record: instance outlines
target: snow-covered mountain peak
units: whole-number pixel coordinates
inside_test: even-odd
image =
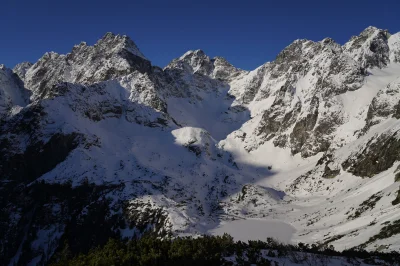
[[[342,48],[341,45],[331,38],[327,37],[329,38],[326,38],[319,42],[323,45],[323,46],[329,49],[330,49],[336,53],[340,53],[342,52]]]
[[[78,44],[74,45],[72,51],[73,51],[80,48],[81,47],[89,46],[86,44],[88,43],[83,41]]]
[[[325,44],[329,44],[333,43],[336,44],[336,43],[332,38],[328,37],[324,38],[322,41],[321,39],[321,43]]]
[[[382,31],[382,29],[380,29],[374,26],[369,26],[363,30],[360,34],[360,35],[364,35],[369,36],[376,32],[377,31]]]
[[[214,78],[222,80],[229,82],[235,79],[241,75],[243,75],[248,72],[238,68],[237,68],[230,63],[224,58],[219,56],[215,56],[212,60],[214,66],[213,75]]]
[[[213,68],[213,64],[211,61],[210,57],[205,54],[203,50],[190,50],[178,58],[174,60],[165,68],[170,69],[174,68],[193,73],[196,73],[208,76],[212,74]]]
[[[389,62],[389,52],[388,39],[390,35],[387,30],[382,30],[375,27],[370,26],[363,31],[357,36],[353,36],[350,41],[343,45],[344,52],[353,58],[358,62],[365,68],[372,68],[376,67],[381,68],[386,66]]]
[[[293,154],[300,152],[302,156],[307,157],[328,149],[335,129],[344,122],[344,115],[341,110],[342,102],[335,97],[345,92],[356,90],[362,86],[365,75],[364,71],[360,64],[343,52],[339,44],[328,38],[318,42],[302,39],[295,41],[284,49],[274,60],[251,72],[243,78],[232,83],[232,93],[238,101],[248,106],[254,116],[263,115],[257,125],[250,134],[247,132],[246,148],[251,151],[267,141],[272,140],[275,146],[284,147],[290,147]]]
[[[95,44],[95,46],[99,46],[103,48],[109,49],[120,52],[123,49],[129,52],[146,60],[148,60],[139,49],[136,45],[131,38],[126,35],[121,35],[108,32]]]
[[[190,50],[178,58],[173,60],[165,69],[174,70],[179,69],[185,72],[193,74],[199,74],[225,81],[230,82],[234,78],[241,74],[246,72],[235,67],[222,57],[218,56],[214,58],[210,58],[203,50],[197,49],[199,50]]]
[[[139,50],[133,41],[128,37],[124,35],[116,35],[108,32],[104,37],[97,42],[94,46],[89,46],[84,43],[74,46],[71,52],[65,55],[61,55],[53,52],[47,53],[37,62],[27,70],[25,77],[25,84],[28,89],[33,91],[33,100],[46,97],[53,86],[61,82],[79,83],[88,85],[120,77],[125,76],[136,71],[143,73],[151,72],[152,67],[150,63]]]
[[[180,57],[179,56],[179,60],[186,60],[190,58],[197,57],[205,57],[207,56],[203,50],[199,49],[195,50],[190,50],[185,53]]]
[[[285,62],[291,62],[298,59],[300,57],[307,57],[308,59],[313,58],[313,55],[319,54],[327,52],[329,54],[334,54],[342,52],[341,46],[336,41],[328,37],[318,42],[306,39],[298,39],[294,41],[280,52],[272,63],[279,64]]]
[[[26,80],[25,79],[26,72],[27,72],[29,68],[33,65],[31,62],[23,62],[18,64],[13,68],[13,72],[17,74],[22,81]]]
[[[275,64],[280,64],[285,62],[289,63],[299,59],[299,58],[304,51],[304,49],[306,46],[306,44],[314,43],[314,42],[304,39],[298,39],[294,41],[291,44],[286,47],[278,54],[273,62]]]

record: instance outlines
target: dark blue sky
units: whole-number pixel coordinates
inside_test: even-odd
[[[283,0],[271,1],[264,0],[230,1],[207,0],[197,1],[184,0],[145,1],[123,0],[68,0],[1,0],[0,9],[0,62],[9,67],[23,61],[36,62],[46,51],[54,51],[60,53],[68,53],[74,44],[84,41],[92,45],[108,31],[129,35],[134,40],[141,50],[155,65],[164,66],[171,60],[192,49],[201,49],[211,56],[222,56],[239,68],[253,69],[267,61],[273,60],[278,53],[295,39],[304,38],[318,41],[326,37],[330,37],[343,44],[353,35],[357,34],[369,25],[387,29],[392,33],[400,31],[400,1],[339,0],[331,1],[316,0],[288,1]]]

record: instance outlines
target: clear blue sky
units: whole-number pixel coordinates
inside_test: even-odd
[[[330,37],[343,44],[353,35],[357,34],[369,25],[387,29],[392,33],[400,31],[400,1],[391,0],[381,1],[337,0],[333,1],[317,0],[309,1],[305,0],[299,1],[286,0],[262,1],[248,0],[244,1],[204,0],[200,1],[178,0],[151,1],[115,0],[1,0],[0,7],[0,62],[9,67],[23,61],[36,62],[46,51],[54,51],[60,53],[68,53],[75,44],[85,41],[89,44],[93,44],[108,31],[129,35],[154,65],[164,66],[171,60],[192,49],[201,49],[211,56],[222,56],[238,67],[249,70],[275,58],[278,53],[295,39],[304,38],[318,41],[326,37]]]

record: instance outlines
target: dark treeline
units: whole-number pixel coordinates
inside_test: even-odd
[[[70,252],[67,245],[54,256],[51,265],[55,266],[104,265],[187,265],[249,265],[253,264],[260,265],[285,265],[284,261],[306,265],[328,265],[331,259],[341,259],[351,265],[358,265],[362,262],[373,265],[400,265],[400,254],[396,252],[388,253],[369,252],[355,249],[338,252],[331,246],[321,246],[304,244],[292,245],[281,244],[270,238],[264,241],[235,242],[231,236],[226,234],[222,236],[182,237],[164,240],[151,236],[147,236],[137,239],[126,241],[111,239],[103,246],[95,248],[84,254],[74,255]]]

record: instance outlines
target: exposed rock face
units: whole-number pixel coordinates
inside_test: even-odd
[[[258,136],[258,142],[247,146],[249,151],[270,140],[278,147],[290,147],[293,154],[300,153],[304,158],[328,150],[338,128],[348,121],[348,115],[343,110],[345,103],[342,96],[347,92],[357,90],[364,84],[367,74],[367,68],[383,68],[391,62],[396,62],[399,49],[397,34],[391,35],[385,30],[369,27],[358,36],[354,36],[349,42],[341,46],[328,37],[320,42],[314,42],[306,40],[297,40],[282,51],[273,62],[268,63],[236,80],[231,83],[232,93],[240,104],[257,107],[253,113],[256,115],[263,114],[259,124],[254,133]],[[374,105],[378,104],[378,98],[374,98],[367,118],[370,122],[374,108],[383,114],[382,105],[388,105],[386,109],[391,108],[391,113],[395,113],[395,99],[391,99],[389,104],[383,101],[380,107]],[[387,92],[381,92],[377,97],[385,96]],[[265,111],[259,108],[264,101]],[[393,87],[397,86],[393,84],[389,86],[394,94]]]
[[[387,30],[381,30],[374,27],[368,27],[358,36],[353,36],[349,42],[344,45],[344,52],[352,57],[364,67],[372,68],[373,67],[377,67],[381,68],[385,66],[389,63],[389,50],[390,52],[388,41],[390,35]]]
[[[378,137],[367,142],[363,150],[358,151],[353,154],[346,160],[342,164],[343,169],[358,176],[365,177],[371,177],[384,171],[392,167],[395,162],[400,160],[400,140],[398,139],[399,131],[383,134]]]
[[[54,168],[59,163],[65,160],[69,153],[71,151],[77,147],[79,140],[79,134],[70,134],[68,135],[54,134],[47,143],[40,142],[34,143],[27,147],[24,153],[20,154],[16,154],[10,157],[8,155],[5,159],[2,155],[1,157],[0,174],[3,179],[18,181],[32,181],[36,179]],[[7,147],[5,143],[1,149],[6,151]],[[5,139],[2,139],[2,143],[4,143]]]
[[[53,52],[47,53],[36,63],[28,70],[25,76],[25,83],[26,87],[32,90],[34,99],[45,98],[53,86],[61,82],[67,82],[87,84],[91,84],[120,77],[138,71],[141,73],[146,73],[151,71],[151,64],[138,49],[132,40],[126,36],[115,35],[111,33],[107,33],[104,37],[97,42],[94,46],[87,46],[85,42],[74,47],[71,53],[65,55],[61,55]]]
[[[220,80],[225,81],[230,81],[236,77],[247,72],[236,68],[228,62],[228,61],[221,57],[216,57],[212,59],[208,56],[201,50],[196,50],[194,51],[189,51],[179,58],[172,61],[165,69],[168,70],[174,70],[179,69],[185,72],[189,72],[193,74],[199,74]]]
[[[189,51],[179,58],[172,61],[166,68],[172,68],[172,67],[180,69],[194,73],[197,73],[205,75],[211,75],[213,71],[213,64],[210,58],[201,50],[198,50],[194,51]]]
[[[212,59],[214,65],[213,76],[214,78],[225,81],[231,81],[238,77],[238,76],[242,75],[247,72],[235,67],[226,60],[225,58],[221,57],[216,57]]]
[[[400,33],[398,33],[391,35],[389,38],[388,43],[390,51],[389,58],[391,62],[396,63],[400,62]]]
[[[298,40],[286,48],[277,56],[276,60],[263,66],[260,70],[264,75],[262,81],[255,80],[256,86],[251,86],[242,97],[242,99],[253,99],[257,102],[269,98],[274,99],[271,107],[264,111],[260,124],[256,131],[261,138],[261,143],[276,137],[275,143],[280,146],[289,146],[294,154],[299,153],[306,157],[328,149],[331,135],[334,131],[343,121],[341,103],[334,96],[355,90],[362,86],[365,73],[364,69],[350,57],[343,52],[341,47],[331,39],[327,38],[320,42],[315,42],[304,40]]]
[[[391,116],[397,119],[400,119],[400,78],[397,79],[388,84],[386,87],[380,89],[376,96],[373,99],[369,107],[366,120],[366,129],[369,129],[370,127],[379,123],[388,117]]]
[[[23,81],[25,81],[25,77],[26,73],[33,64],[29,62],[23,62],[19,64],[18,64],[13,68],[13,72],[17,74],[19,78]]]

